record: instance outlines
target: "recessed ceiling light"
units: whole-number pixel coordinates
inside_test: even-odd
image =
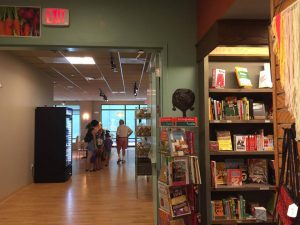
[[[93,58],[91,57],[66,57],[67,60],[72,64],[95,64],[95,62]]]
[[[72,74],[69,76],[73,77],[76,75]]]
[[[71,86],[67,86],[67,88],[71,89],[74,88],[74,87],[70,85]]]

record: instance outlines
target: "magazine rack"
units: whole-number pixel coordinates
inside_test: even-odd
[[[158,209],[159,225],[179,224],[192,225],[196,225],[200,224],[200,211],[199,207],[200,203],[199,194],[199,190],[201,182],[200,170],[198,158],[198,148],[195,141],[198,135],[197,118],[193,117],[193,118],[186,117],[185,119],[181,118],[160,118],[161,129],[160,148],[160,163],[161,161],[158,183],[159,211]]]

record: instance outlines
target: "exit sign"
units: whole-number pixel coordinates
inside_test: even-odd
[[[52,26],[69,26],[69,11],[68,9],[58,8],[43,8],[42,11],[42,23],[43,25]]]

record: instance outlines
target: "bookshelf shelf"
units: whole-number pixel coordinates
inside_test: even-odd
[[[274,191],[276,190],[276,186],[274,185],[254,184],[244,184],[241,186],[231,186],[223,185],[215,188],[211,188],[211,189],[213,192],[230,191]]]
[[[220,219],[212,220],[212,224],[233,224],[231,225],[240,224],[262,224],[269,223],[269,224],[273,223],[272,220],[272,216],[268,214],[267,217],[267,221],[263,221],[254,219],[224,219]]]
[[[212,120],[208,122],[211,124],[272,124],[273,122],[273,120],[265,119],[267,120]]]
[[[256,155],[265,156],[274,156],[274,151],[210,151],[210,155],[213,156],[258,156]]]
[[[269,88],[253,89],[231,88],[220,89],[210,88],[209,91],[209,93],[246,93],[244,94],[249,93],[268,93],[272,94],[273,90]]]
[[[266,68],[269,61],[268,57],[261,57],[257,56],[251,57],[232,57],[228,56],[216,57],[205,53],[199,62],[199,75],[204,78],[201,80],[199,89],[204,91],[200,95],[200,100],[199,104],[203,108],[200,112],[199,121],[199,131],[200,149],[204,149],[199,153],[203,174],[203,192],[201,197],[202,209],[203,207],[202,216],[203,224],[270,224],[272,219],[268,217],[268,221],[259,221],[254,218],[241,220],[237,219],[213,219],[217,216],[230,215],[229,210],[224,207],[220,201],[230,201],[235,198],[242,197],[238,201],[246,206],[240,207],[240,213],[252,213],[248,206],[253,203],[267,209],[267,204],[273,196],[276,189],[274,182],[273,170],[271,165],[274,165],[275,157],[275,151],[211,151],[210,148],[219,149],[229,148],[236,149],[255,149],[259,150],[266,149],[271,149],[274,138],[274,125],[276,118],[272,112],[274,88],[259,88],[259,75],[262,70]],[[264,182],[270,182],[266,185],[244,182],[242,186],[230,186],[225,185],[214,188],[212,184],[223,179],[224,183],[229,183],[233,180],[228,178],[228,174],[241,182],[245,173],[249,172],[247,182],[255,182],[249,174],[251,171],[251,176],[257,176],[258,169],[264,169],[272,172],[264,177]],[[253,88],[241,88],[236,77],[236,67],[246,68]],[[224,89],[220,89],[212,88],[213,85],[218,86],[215,70],[225,70]],[[255,118],[261,118],[263,119],[240,120],[240,118]]]

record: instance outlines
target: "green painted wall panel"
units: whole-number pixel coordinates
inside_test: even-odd
[[[171,97],[173,92],[176,88],[189,88],[195,91],[196,87],[196,70],[195,72],[196,52],[195,48],[196,40],[196,0],[190,0],[186,1],[178,0],[154,0],[150,1],[142,0],[84,0],[61,1],[57,0],[21,0],[2,0],[0,4],[5,5],[34,6],[49,7],[64,7],[70,9],[70,27],[64,28],[46,27],[42,27],[42,37],[38,38],[0,38],[0,45],[5,46],[19,45],[26,46],[68,46],[79,47],[83,46],[116,47],[162,47],[164,52],[163,63],[164,64],[162,81],[163,85],[162,93],[163,99],[163,115],[178,115],[178,113],[172,111]]]

